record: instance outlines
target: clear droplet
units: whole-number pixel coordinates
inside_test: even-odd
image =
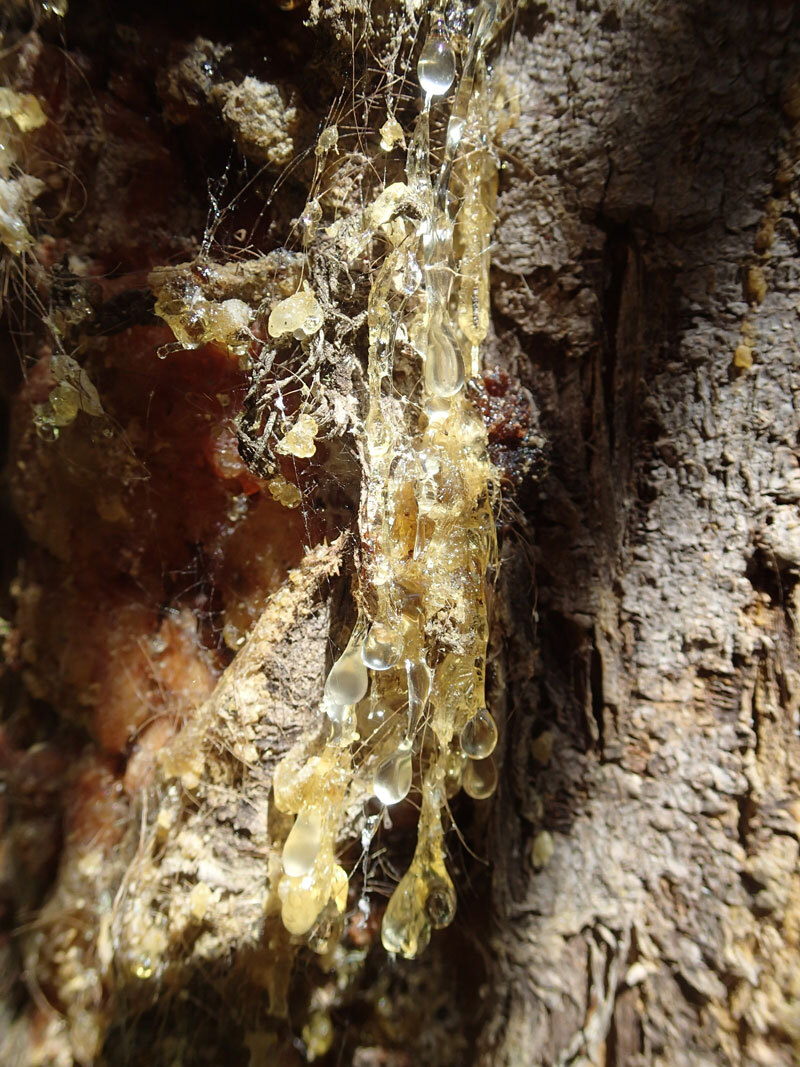
[[[469,760],[465,769],[463,777],[463,789],[472,799],[481,800],[488,798],[494,793],[498,780],[498,773],[496,765],[493,759],[491,757],[481,760]]]
[[[320,848],[322,827],[320,817],[314,812],[303,810],[298,815],[284,845],[282,857],[284,872],[292,878],[307,874],[314,864]]]
[[[456,795],[461,789],[464,770],[466,759],[462,752],[450,752],[447,757],[445,764],[445,773],[444,784],[445,794],[448,799]]]
[[[421,905],[420,899],[424,886],[417,871],[412,868],[403,877],[393,893],[383,917],[381,931],[382,943],[387,952],[396,953],[406,958],[412,959],[426,947],[430,939],[431,925]]]
[[[431,687],[432,671],[424,661],[415,661],[407,660],[406,665],[409,711],[409,728],[413,730],[424,712],[430,693]]]
[[[420,85],[426,96],[437,96],[446,93],[452,84],[455,77],[456,66],[454,53],[446,38],[443,21],[439,19],[432,28],[418,60],[417,71]]]
[[[387,625],[375,622],[371,627],[362,647],[362,659],[364,664],[372,670],[381,671],[389,669],[398,663],[402,652],[403,643],[401,635]]]
[[[425,905],[426,915],[434,929],[440,929],[449,925],[453,920],[456,909],[456,897],[453,885],[449,881],[442,878],[436,878],[430,883]]]
[[[401,269],[398,271],[397,280],[398,287],[401,292],[408,296],[413,295],[421,285],[423,278],[422,270],[413,252],[409,249],[402,263]]]
[[[457,394],[464,384],[464,372],[462,359],[449,328],[442,322],[434,319],[428,333],[425,360],[425,382],[427,393],[437,397],[449,397]]]
[[[388,719],[388,712],[386,708],[383,704],[374,702],[363,717],[363,732],[366,736],[370,736],[384,727]]]
[[[491,714],[485,708],[481,708],[465,725],[461,731],[460,740],[461,750],[471,759],[484,759],[492,753],[497,743],[498,735],[497,727]]]
[[[349,705],[335,703],[330,700],[324,695],[322,704],[325,714],[330,718],[332,722],[339,724],[343,723],[350,709]]]
[[[324,689],[324,697],[332,705],[346,706],[355,704],[365,696],[369,682],[367,670],[357,647],[351,647],[351,642],[330,670]]]
[[[375,773],[373,783],[374,794],[381,803],[391,805],[398,803],[407,796],[411,786],[412,778],[412,760],[410,745],[402,744],[398,750],[380,764]]]

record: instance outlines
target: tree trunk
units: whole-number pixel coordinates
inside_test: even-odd
[[[20,168],[46,184],[23,218],[36,243],[8,256],[4,386],[12,412],[7,480],[18,519],[4,518],[14,557],[5,579],[7,715],[0,740],[8,790],[0,801],[4,1064],[233,1064],[474,1065],[791,1065],[800,1059],[800,381],[798,377],[800,37],[793,3],[548,0],[514,10],[495,66],[519,117],[497,146],[502,163],[492,258],[492,330],[484,357],[495,458],[505,472],[490,657],[490,707],[502,725],[500,785],[492,802],[455,801],[450,845],[459,916],[416,961],[388,960],[376,933],[383,882],[405,869],[389,843],[349,912],[343,948],[319,959],[292,943],[258,892],[272,878],[283,824],[268,799],[276,759],[314,726],[328,646],[346,630],[354,537],[333,540],[352,520],[360,475],[346,427],[364,387],[359,369],[324,376],[331,440],[299,481],[303,507],[286,512],[268,495],[293,491],[263,465],[268,374],[221,357],[232,334],[157,361],[174,286],[203,285],[206,300],[273,301],[299,285],[290,235],[314,176],[316,127],[337,118],[350,199],[373,179],[364,139],[395,90],[392,81],[359,98],[371,64],[419,30],[419,13],[388,3],[363,20],[356,4],[306,8],[72,4],[66,16],[7,5],[8,73],[14,88],[37,95],[50,121],[20,151]],[[47,366],[63,350],[97,385],[102,415],[86,408],[50,442],[33,431],[54,383]],[[338,342],[363,353],[357,288]],[[214,278],[154,271],[205,256],[220,265]],[[201,443],[218,483],[197,472],[197,411],[216,430]],[[152,788],[158,750],[168,743],[173,787]],[[223,415],[230,398],[243,409],[238,448]],[[138,467],[157,499],[138,497]],[[207,227],[208,187],[221,210]],[[249,507],[244,528],[224,515]],[[141,843],[161,832],[154,854]]]

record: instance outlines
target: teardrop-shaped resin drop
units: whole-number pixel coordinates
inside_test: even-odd
[[[368,674],[361,657],[359,648],[349,645],[331,668],[324,689],[324,695],[329,704],[343,706],[355,704],[365,696],[369,683]]]
[[[463,777],[463,789],[473,799],[482,800],[491,796],[495,791],[498,780],[498,773],[496,765],[493,759],[490,757],[482,760],[469,760],[465,769]]]
[[[481,708],[465,725],[461,731],[460,740],[461,749],[471,759],[483,759],[491,755],[497,743],[498,735],[497,727],[491,714],[485,708]]]
[[[427,338],[425,361],[425,384],[427,392],[433,396],[443,398],[450,397],[458,393],[464,383],[463,361],[450,331],[443,323],[434,320],[431,324]]]
[[[431,689],[432,671],[424,661],[418,661],[406,660],[406,666],[409,712],[409,726],[412,731],[421,717],[427,704]]]
[[[387,670],[397,664],[402,653],[403,642],[400,634],[387,625],[380,623],[373,623],[362,647],[362,659],[364,664],[371,669],[379,671]]]
[[[442,20],[438,20],[431,30],[420,55],[417,66],[417,72],[420,85],[426,96],[437,96],[446,93],[455,78],[456,65],[454,52],[447,40]]]
[[[333,723],[339,724],[343,723],[349,710],[349,706],[332,702],[325,692],[322,704],[323,710]]]
[[[278,891],[282,901],[281,908],[281,917],[284,925],[289,933],[300,936],[306,934],[311,928],[324,907],[326,902],[325,886],[316,884],[311,878],[282,879]]]
[[[385,705],[377,700],[373,700],[369,707],[361,716],[359,720],[362,736],[369,737],[376,733],[379,729],[385,731],[387,722],[390,717],[390,713]]]
[[[460,791],[465,767],[467,760],[461,751],[448,753],[445,763],[445,768],[444,785],[445,795],[448,799],[453,797]]]
[[[298,815],[284,845],[282,857],[284,872],[291,877],[297,877],[307,874],[314,864],[320,849],[322,824],[320,817],[314,812],[303,810]]]
[[[425,905],[426,914],[433,928],[440,929],[449,925],[454,918],[456,907],[456,896],[452,882],[436,876],[429,884],[428,894]]]
[[[426,947],[430,939],[431,926],[421,903],[421,891],[425,888],[418,874],[412,867],[403,877],[391,897],[382,921],[381,932],[382,943],[387,952],[396,953],[411,960]]]
[[[375,773],[373,781],[373,793],[381,803],[388,805],[396,804],[407,796],[411,786],[412,778],[412,757],[410,745],[402,744],[398,750],[380,764]]]

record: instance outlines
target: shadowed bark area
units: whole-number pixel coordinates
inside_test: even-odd
[[[527,509],[535,557],[509,548],[504,594],[508,743],[503,787],[493,815],[493,990],[501,1006],[482,1036],[482,1062],[513,1064],[526,1046],[537,1063],[787,1063],[797,1056],[798,779],[798,458],[796,140],[798,55],[793,11],[787,5],[564,5],[540,5],[522,19],[510,56],[521,91],[521,125],[510,136],[496,252],[497,358],[507,362],[535,395],[551,453],[551,470]]]
[[[326,659],[347,625],[349,548],[321,545],[351,522],[360,474],[347,446],[333,441],[297,475],[303,509],[281,512],[268,490],[258,446],[260,370],[230,362],[218,341],[162,365],[154,354],[171,336],[154,315],[153,268],[194,259],[204,239],[209,191],[230,206],[214,225],[213,257],[235,264],[271,253],[267,282],[239,267],[204,284],[208,298],[252,300],[253,285],[278,293],[297,265],[282,253],[312,178],[315,132],[345,85],[414,22],[412,10],[376,5],[369,29],[346,5],[282,11],[271,5],[99,6],[75,0],[65,20],[26,26],[19,12],[9,77],[59,116],[27,163],[47,178],[31,287],[8,288],[3,393],[14,412],[7,477],[17,518],[3,518],[14,546],[4,594],[7,709],[0,747],[7,799],[0,798],[0,910],[6,1062],[17,1064],[298,1064],[425,1067],[787,1065],[800,1057],[800,382],[797,337],[800,294],[800,21],[791,3],[550,0],[518,8],[497,70],[520,115],[499,146],[502,167],[492,271],[493,324],[482,403],[506,477],[490,662],[490,707],[502,725],[500,786],[492,802],[455,801],[451,862],[460,902],[457,919],[417,961],[387,961],[377,931],[385,889],[404,867],[405,838],[379,838],[367,909],[352,895],[340,955],[320,958],[292,943],[267,905],[283,823],[268,801],[275,761],[314,723]],[[49,335],[35,323],[45,308],[98,384],[113,430],[101,465],[83,413],[52,461],[25,421],[42,398]],[[331,410],[340,414],[360,388],[359,375],[339,366],[330,380]],[[181,786],[153,795],[146,784],[163,748]],[[120,507],[147,515],[147,536],[117,534]],[[150,494],[136,496],[128,449],[149,471]],[[358,198],[368,158],[354,153],[347,195]],[[152,856],[140,844],[159,811],[165,826]],[[96,660],[123,664],[126,687],[96,669]],[[169,961],[152,983],[147,945]],[[237,450],[230,406],[246,413]],[[36,363],[17,381],[17,351]],[[146,926],[149,914],[168,915],[167,927]],[[99,706],[84,691],[102,683]]]

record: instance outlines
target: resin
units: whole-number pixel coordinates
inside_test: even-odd
[[[462,789],[474,799],[486,799],[497,786],[497,766],[490,757],[498,742],[497,726],[486,707],[486,665],[489,634],[487,591],[497,556],[495,520],[497,478],[489,460],[484,422],[469,400],[466,380],[479,372],[481,346],[488,330],[489,252],[498,166],[491,144],[491,93],[483,50],[496,18],[493,4],[458,11],[457,28],[461,73],[456,79],[456,55],[442,17],[434,16],[417,65],[423,105],[407,137],[391,115],[381,132],[383,151],[408,141],[405,180],[389,183],[349,224],[353,262],[370,253],[375,263],[366,309],[366,407],[359,447],[364,473],[360,502],[355,594],[358,617],[348,644],[329,671],[321,710],[322,750],[305,765],[276,772],[276,803],[299,813],[284,849],[284,875],[279,886],[284,924],[321,952],[335,935],[339,902],[347,896],[334,856],[338,836],[355,806],[372,796],[388,807],[408,799],[420,809],[414,855],[383,913],[381,936],[385,950],[410,958],[423,951],[433,931],[452,922],[457,898],[447,867],[444,818],[449,798]],[[452,90],[452,106],[442,142],[431,152],[431,103]],[[296,332],[302,313],[283,308],[280,331]],[[294,774],[301,783],[293,790],[287,783]]]

